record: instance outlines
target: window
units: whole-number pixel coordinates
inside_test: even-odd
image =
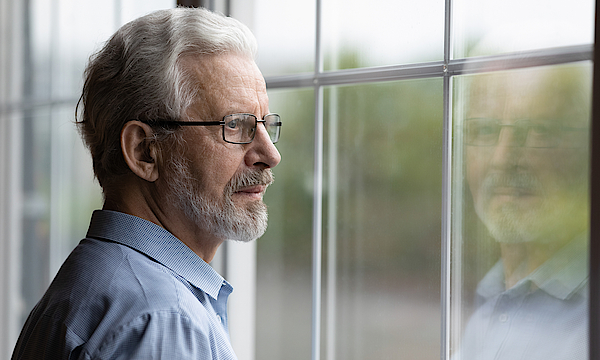
[[[250,244],[225,244],[213,263],[236,288],[230,302],[230,337],[240,359],[439,359],[535,358],[528,351],[545,358],[583,359],[587,354],[587,291],[590,197],[589,149],[595,1],[508,0],[500,3],[480,0],[412,1],[345,1],[217,0],[196,2],[230,14],[248,25],[259,40],[258,64],[267,80],[271,111],[281,114],[285,122],[278,147],[283,160],[274,170],[276,181],[266,195],[270,218],[266,236]],[[100,190],[94,181],[89,159],[72,122],[87,57],[123,23],[151,10],[176,6],[173,0],[60,1],[35,0],[19,1],[0,0],[0,203],[0,357],[9,358],[23,320],[43,292],[63,260],[85,233],[91,211],[101,206]]]
[[[461,76],[456,78],[455,137],[454,152],[455,156],[453,193],[464,200],[453,204],[453,226],[451,248],[450,297],[451,350],[461,359],[498,357],[514,358],[518,356],[581,359],[587,358],[588,311],[589,175],[589,132],[591,89],[591,64],[584,62]]]
[[[589,241],[589,143],[594,2],[589,0],[544,2],[529,0],[504,3],[463,0],[440,2],[352,1],[281,2],[259,0],[231,3],[232,14],[251,26],[260,43],[259,65],[266,76],[272,107],[287,120],[280,148],[284,161],[275,169],[276,181],[267,196],[271,215],[270,229],[258,243],[256,359],[338,359],[391,358],[432,359],[441,356],[453,359],[532,357],[524,347],[574,359],[587,357],[587,245]],[[565,286],[560,294],[550,283],[559,281]],[[525,291],[511,303],[506,298]]]

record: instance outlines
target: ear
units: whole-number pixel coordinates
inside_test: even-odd
[[[150,126],[139,121],[133,120],[126,123],[121,130],[120,138],[122,151],[125,162],[134,174],[143,179],[150,182],[156,181],[159,176],[157,161],[157,150],[154,141],[150,140],[153,133]]]

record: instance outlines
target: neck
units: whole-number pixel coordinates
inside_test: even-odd
[[[518,282],[533,272],[554,255],[564,244],[563,242],[550,243],[529,242],[517,244],[501,244],[501,256],[504,268],[506,290],[512,287]]]
[[[150,183],[136,177],[127,180],[113,187],[114,191],[105,191],[105,202],[102,210],[111,210],[126,213],[144,219],[164,228],[180,240],[206,262],[211,263],[218,248],[224,240],[218,238],[201,228],[187,217],[183,211],[179,209],[170,201],[161,196],[156,183]]]

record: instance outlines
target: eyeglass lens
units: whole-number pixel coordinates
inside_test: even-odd
[[[466,122],[467,128],[465,141],[468,145],[481,146],[493,146],[497,144],[503,127],[512,129],[515,142],[522,146],[536,148],[548,148],[560,146],[569,147],[577,147],[578,143],[576,139],[583,129],[565,127],[555,124],[532,123],[530,120],[523,120],[517,121],[513,124],[500,124],[496,119],[468,119]]]
[[[224,119],[225,123],[223,127],[223,136],[225,141],[233,143],[248,143],[252,142],[255,136],[257,124],[259,121],[253,114],[233,114],[225,117]],[[278,141],[279,137],[281,123],[279,115],[275,114],[269,114],[264,117],[264,120],[259,122],[264,122],[267,131],[272,142],[275,143]]]
[[[279,140],[279,136],[280,132],[281,124],[280,116],[276,114],[270,114],[264,117],[265,122],[265,126],[268,133],[272,142],[275,143]]]

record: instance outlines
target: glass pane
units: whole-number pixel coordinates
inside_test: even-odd
[[[121,0],[116,3],[120,6],[119,14],[121,24],[124,24],[146,14],[156,10],[173,8],[177,6],[177,0]]]
[[[21,289],[21,298],[23,305],[20,316],[20,326],[24,323],[26,317],[45,291],[51,279],[49,254],[50,250],[50,185],[51,148],[49,135],[50,131],[50,111],[46,108],[24,111],[23,123],[23,146],[22,179],[21,190],[23,194],[22,225],[22,250],[21,270],[22,274]]]
[[[46,60],[52,69],[51,75],[52,97],[62,99],[77,100],[81,94],[81,89],[83,85],[83,71],[87,60],[92,53],[99,49],[103,42],[107,40],[118,24],[115,18],[117,13],[112,2],[108,1],[103,3],[90,0],[70,1],[67,6],[54,6],[47,15],[52,15],[52,20],[48,20],[51,30],[50,41],[51,50],[50,55]]]
[[[256,37],[258,42],[258,54],[257,63],[264,76],[269,76],[291,74],[314,71],[316,14],[316,6],[314,1],[247,0],[231,1],[231,15],[248,26]]]
[[[41,29],[41,34],[47,34],[50,47],[50,58],[45,60],[53,70],[45,75],[52,76],[52,96],[56,98],[78,99],[83,85],[83,71],[89,56],[99,49],[118,27],[125,23],[145,14],[158,9],[172,8],[176,6],[176,0],[131,0],[109,1],[85,0],[72,1],[60,1],[61,6],[53,6],[50,11],[41,12],[33,7],[34,21],[32,25],[34,28],[46,24],[47,29]],[[44,0],[34,0],[45,3],[49,8],[51,2]],[[45,15],[49,19],[42,19]],[[48,57],[48,53],[42,55]]]
[[[21,290],[18,295],[22,305],[14,311],[20,329],[26,316],[41,297],[61,264],[78,242],[85,236],[92,210],[102,207],[102,198],[100,188],[94,180],[89,152],[84,147],[74,124],[75,106],[81,91],[84,67],[90,55],[102,45],[136,5],[138,13],[151,11],[153,6],[167,7],[176,5],[172,0],[155,0],[147,2],[132,0],[97,2],[92,0],[55,2],[44,0],[31,0],[31,5],[24,8],[25,30],[23,71],[25,75],[22,85],[25,107],[21,104],[15,109],[23,114],[22,125],[22,181],[20,189],[14,189],[23,192],[22,225],[21,274],[19,279]]]
[[[594,27],[595,0],[509,0],[500,2],[488,0],[456,0],[453,4],[454,58],[473,56],[486,55],[572,45],[589,44],[593,43]]]
[[[27,28],[27,34],[24,40],[24,70],[23,89],[25,100],[32,100],[43,101],[50,98],[52,91],[51,84],[52,72],[50,56],[52,53],[53,32],[52,23],[52,7],[50,1],[32,0],[32,5],[24,15]]]
[[[379,0],[370,1],[366,7],[364,1],[354,0],[328,0],[323,2],[322,36],[325,61],[324,70],[331,70],[430,61],[443,59],[444,22],[444,9],[443,2],[431,0],[413,1]]]
[[[325,92],[327,179],[325,188],[327,217],[325,235],[327,241],[324,255],[326,274],[323,293],[325,321],[323,348],[327,359],[396,359],[400,357],[410,359],[438,359],[440,352],[440,254],[442,155],[442,79],[421,80],[327,88]]]
[[[85,235],[92,210],[102,207],[102,198],[99,186],[94,182],[90,156],[82,144],[73,122],[73,113],[74,103],[69,105],[55,108],[42,107],[27,112],[23,120],[23,156],[22,169],[23,173],[22,188],[23,193],[22,262],[22,297],[23,305],[20,322],[25,322],[25,317],[41,297],[61,264],[69,253]]]
[[[314,93],[312,89],[269,91],[270,110],[281,115],[282,122],[281,137],[277,145],[283,160],[274,170],[275,181],[266,193],[265,202],[269,207],[269,224],[267,232],[257,243],[257,350],[256,359],[266,360],[293,359],[301,360],[309,359],[311,352],[311,307],[312,287],[311,280],[312,226],[314,135]]]
[[[451,335],[453,359],[587,359],[588,289],[588,268],[587,264],[589,221],[589,131],[592,69],[591,62],[467,76],[456,78],[455,96],[454,161],[452,257],[451,310]]]
[[[51,223],[50,234],[50,274],[52,278],[68,255],[79,242],[87,232],[92,211],[102,207],[103,200],[100,186],[94,179],[91,156],[83,144],[73,120],[75,103],[53,108],[51,114],[51,129],[46,135],[50,144],[50,214]]]

